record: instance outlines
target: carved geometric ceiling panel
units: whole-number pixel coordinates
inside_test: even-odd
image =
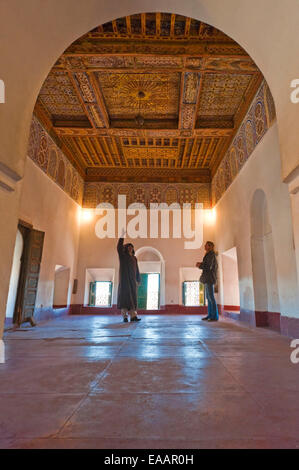
[[[48,76],[42,87],[39,95],[39,99],[54,119],[80,119],[85,120],[86,118],[85,114],[67,72],[58,70],[54,70]]]
[[[134,119],[139,112],[145,119],[155,120],[156,119],[177,119],[178,117],[180,86],[180,73],[146,73],[142,72],[136,73],[112,73],[98,72],[96,75],[100,86],[110,119]],[[141,90],[144,96],[141,98],[137,95]]]
[[[211,117],[226,116],[232,117],[234,116],[251,81],[253,75],[245,74],[228,74],[206,73],[204,77],[201,92],[198,111],[198,117],[205,116],[213,116]]]
[[[35,114],[53,138],[86,180],[125,180],[126,173],[131,182],[134,175],[143,181],[169,177],[170,181],[207,181],[214,174],[246,113],[263,77],[254,62],[238,44],[217,29],[202,22],[179,15],[167,13],[144,13],[117,19],[97,27],[74,42],[57,61],[46,80],[40,92],[35,109]]]

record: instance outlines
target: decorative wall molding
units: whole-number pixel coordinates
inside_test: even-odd
[[[15,191],[15,181],[12,180],[7,177],[7,175],[0,170],[0,188],[4,190],[4,191],[11,192]]]
[[[5,345],[3,340],[1,338],[0,343],[0,364],[5,363]]]
[[[263,81],[236,135],[233,141],[229,147],[215,175],[212,180],[211,190],[212,196],[212,206],[217,203],[233,181],[267,131],[272,125],[276,116],[274,102],[269,88],[265,80]]]
[[[11,192],[15,190],[16,183],[21,180],[21,176],[19,175],[8,167],[2,162],[0,162],[0,187],[6,191]]]
[[[135,202],[142,203],[149,207],[150,203],[178,203],[181,205],[184,203],[203,203],[205,209],[211,207],[210,196],[210,183],[195,183],[191,184],[175,183],[124,183],[102,183],[97,182],[93,183],[85,183],[85,187],[83,203],[83,207],[88,208],[94,208],[100,203],[106,202],[110,203],[117,208],[118,195],[126,195],[127,199],[127,205]]]
[[[28,151],[28,155],[49,178],[50,178],[74,200],[79,204],[82,205],[84,186],[84,181],[77,171],[69,161],[62,151],[53,140],[38,121],[36,117],[33,117],[30,132]]]

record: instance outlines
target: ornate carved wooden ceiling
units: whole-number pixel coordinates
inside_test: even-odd
[[[121,18],[98,27],[72,44],[59,59],[48,76],[40,92],[35,109],[35,113],[71,161],[86,180],[135,181],[209,181],[216,171],[262,80],[262,76],[254,62],[240,46],[220,31],[204,23],[174,14],[150,13]]]

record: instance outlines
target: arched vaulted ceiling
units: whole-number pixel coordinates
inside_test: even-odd
[[[230,38],[215,28],[199,21],[169,13],[143,13],[121,18],[99,26],[73,43],[58,60],[48,76],[40,92],[35,108],[36,115],[81,174],[86,181],[178,181],[210,182],[246,113],[263,77],[256,65],[244,50]]]

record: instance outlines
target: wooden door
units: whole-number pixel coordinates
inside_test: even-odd
[[[22,261],[20,278],[19,282],[16,306],[14,314],[14,323],[20,325],[21,323],[29,321],[34,326],[34,319],[33,321],[38,284],[44,239],[44,232],[31,229],[27,229],[25,233],[24,240],[25,243],[22,257]]]

